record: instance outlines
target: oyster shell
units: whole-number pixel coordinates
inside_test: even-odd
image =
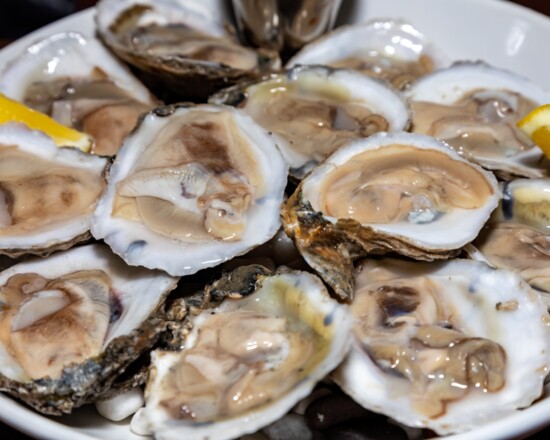
[[[406,133],[381,133],[366,139],[352,142],[337,151],[305,178],[283,207],[282,216],[285,232],[292,238],[303,257],[333,289],[340,298],[350,300],[353,294],[353,261],[361,256],[394,252],[420,260],[444,259],[457,255],[461,247],[472,241],[498,204],[500,193],[496,180],[492,174],[462,158],[444,143],[430,137]]]
[[[466,158],[473,161],[505,178],[510,176],[541,177],[547,174],[547,163],[540,149],[524,134],[515,126],[518,121],[537,106],[550,102],[550,93],[527,79],[508,71],[490,66],[482,62],[459,62],[448,68],[440,70],[419,80],[405,94],[410,99],[413,112],[413,132],[427,134],[445,140],[457,151]]]
[[[405,89],[417,78],[448,65],[447,57],[420,32],[409,23],[401,20],[374,20],[363,24],[347,26],[342,26],[305,46],[287,62],[286,68],[307,64],[322,64],[337,68],[343,68],[354,69],[368,75],[387,80],[400,90]]]
[[[12,123],[0,125],[0,254],[16,257],[27,253],[41,255],[45,255],[55,250],[66,249],[77,243],[90,238],[89,228],[96,204],[105,189],[105,171],[108,163],[106,159],[86,154],[78,150],[70,148],[58,148],[50,138],[40,132],[31,130],[22,124]]]
[[[96,18],[98,33],[107,46],[121,58],[142,72],[142,77],[156,88],[160,83],[168,88],[171,95],[187,99],[204,100],[215,91],[233,84],[243,79],[254,77],[261,73],[280,66],[280,62],[276,52],[262,49],[256,50],[241,46],[233,33],[226,30],[221,12],[224,8],[223,2],[215,0],[198,2],[191,0],[101,0],[96,7],[97,13]]]
[[[161,317],[162,305],[167,294],[176,287],[177,279],[160,272],[128,267],[103,245],[88,245],[52,255],[44,259],[31,260],[14,265],[0,273],[0,301],[2,308],[0,319],[0,390],[8,392],[44,414],[69,413],[76,407],[109,394],[109,389],[130,364],[154,345],[166,329],[166,320]]]
[[[355,319],[352,348],[349,355],[333,376],[346,392],[366,408],[386,414],[407,425],[432,429],[441,435],[465,431],[484,423],[513,414],[518,409],[528,406],[542,394],[544,380],[550,365],[549,336],[549,318],[539,295],[512,272],[491,269],[483,263],[466,260],[457,260],[441,263],[417,263],[394,260],[362,261],[356,276],[356,295],[351,309]]]
[[[350,140],[367,137],[381,131],[398,131],[405,130],[409,127],[410,112],[406,103],[399,93],[383,83],[350,70],[337,70],[321,66],[300,66],[279,74],[272,74],[257,82],[242,84],[221,91],[210,99],[210,102],[236,105],[247,113],[257,122],[276,136],[277,144],[290,168],[290,175],[300,180],[329,155]]]
[[[203,105],[193,106],[177,105],[157,109],[146,115],[138,127],[126,140],[111,169],[108,187],[96,210],[91,233],[98,239],[102,239],[129,264],[162,269],[174,275],[185,275],[194,273],[201,269],[214,266],[269,240],[280,227],[279,208],[283,198],[288,169],[273,140],[245,114],[230,107]]]
[[[47,114],[63,124],[92,135],[95,140],[92,151],[99,155],[115,155],[126,135],[134,128],[140,114],[153,107],[156,101],[146,88],[94,38],[74,32],[68,32],[53,35],[35,43],[6,65],[0,74],[0,92],[13,99],[17,100],[34,109]]]
[[[314,275],[305,272],[287,271],[272,274],[260,266],[246,266],[238,269],[206,288],[204,294],[190,299],[193,329],[184,341],[185,347],[181,352],[156,351],[152,353],[152,373],[146,388],[146,407],[134,416],[131,427],[138,433],[152,432],[157,439],[202,439],[207,438],[226,439],[253,432],[283,416],[302,398],[309,394],[317,382],[340,363],[348,350],[351,323],[347,308],[331,299],[321,281]]]

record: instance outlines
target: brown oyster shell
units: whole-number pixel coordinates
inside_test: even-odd
[[[234,85],[241,81],[254,79],[271,70],[279,67],[281,63],[278,53],[272,50],[260,48],[255,50],[258,58],[258,66],[252,70],[237,69],[225,64],[213,63],[200,63],[193,59],[167,55],[161,56],[141,52],[124,44],[120,40],[117,35],[120,30],[130,26],[134,15],[140,13],[140,6],[136,6],[134,11],[124,11],[107,30],[98,25],[98,36],[105,45],[120,58],[131,66],[137,75],[156,95],[161,97],[168,103],[184,100],[199,102],[205,101],[212,94],[220,89]],[[230,30],[226,38],[230,38],[234,32],[230,26],[225,26]]]

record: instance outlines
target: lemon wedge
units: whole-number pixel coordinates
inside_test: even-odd
[[[0,124],[11,122],[18,122],[26,124],[29,128],[41,131],[51,137],[57,146],[74,147],[86,152],[90,152],[93,142],[93,137],[63,125],[54,120],[46,115],[31,109],[20,103],[9,98],[0,93]]]
[[[539,146],[547,158],[550,158],[550,104],[546,104],[535,109],[518,122],[517,125],[524,133],[528,135],[535,144]]]

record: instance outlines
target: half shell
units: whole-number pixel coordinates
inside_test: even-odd
[[[167,294],[176,287],[177,279],[160,272],[128,267],[103,245],[91,245],[59,253],[46,258],[19,263],[0,273],[0,298],[2,309],[0,320],[0,388],[22,400],[39,411],[48,414],[70,413],[73,408],[109,395],[111,386],[133,361],[152,347],[166,329],[166,320],[162,318],[162,305]]]
[[[257,82],[242,84],[221,91],[211,98],[209,102],[236,105],[276,137],[278,146],[290,168],[290,175],[300,180],[317,165],[342,145],[354,139],[364,138],[381,131],[399,131],[408,129],[410,118],[410,111],[407,104],[398,92],[381,81],[364,76],[352,70],[334,69],[321,66],[300,66],[278,74],[272,74]]]
[[[92,152],[99,155],[115,155],[125,136],[134,128],[140,114],[153,107],[156,101],[149,92],[98,40],[73,31],[50,36],[31,45],[21,54],[9,62],[0,73],[0,92],[34,109],[47,114],[61,123],[92,135],[95,141]]]
[[[293,57],[289,61],[285,67],[289,68],[297,65],[314,64],[320,64],[338,68],[345,68],[357,70],[368,75],[387,80],[399,89],[405,89],[416,79],[434,70],[448,65],[447,57],[417,29],[408,22],[388,19],[389,20],[374,20],[366,23],[349,26],[342,26],[305,46]]]
[[[353,293],[353,261],[361,256],[394,252],[420,260],[445,259],[458,254],[461,247],[472,241],[498,204],[500,193],[496,180],[492,174],[465,160],[443,143],[431,137],[406,133],[382,133],[366,139],[352,142],[337,151],[305,178],[283,208],[282,217],[285,230],[306,260],[334,290],[340,298],[350,300]]]
[[[484,423],[513,414],[519,409],[528,406],[542,394],[544,381],[550,365],[550,327],[546,309],[538,294],[512,272],[491,269],[483,263],[464,260],[455,260],[443,263],[411,263],[394,260],[361,262],[356,278],[356,295],[351,308],[355,319],[352,351],[333,376],[347,393],[366,408],[383,413],[409,426],[429,428],[442,435],[469,430]]]
[[[157,439],[202,439],[206,438],[227,439],[253,432],[283,416],[302,398],[309,394],[316,383],[339,364],[349,348],[350,319],[347,308],[331,299],[321,281],[314,275],[303,272],[286,271],[272,274],[260,266],[243,266],[205,289],[205,294],[189,300],[196,306],[191,309],[193,329],[185,341],[185,348],[180,352],[155,351],[152,355],[153,362],[151,378],[146,387],[146,408],[136,415],[132,423],[133,429],[141,433],[152,432]]]
[[[278,56],[275,52],[261,49],[255,50],[240,45],[233,32],[228,32],[223,18],[224,2],[218,0],[197,2],[192,0],[103,0],[97,3],[97,23],[98,33],[107,46],[121,58],[141,71],[143,79],[158,90],[160,85],[167,87],[172,96],[204,100],[215,91],[244,79],[258,76],[262,72],[281,66]]]
[[[466,248],[472,258],[481,260],[494,267],[515,271],[534,288],[546,293],[546,299],[550,291],[550,179],[519,179],[505,183],[503,191],[504,196],[500,205],[474,242]]]
[[[219,264],[269,240],[280,229],[279,208],[283,198],[288,169],[272,138],[246,115],[230,107],[202,105],[196,106],[177,105],[157,109],[146,115],[139,126],[126,140],[111,169],[108,187],[96,210],[92,232],[97,239],[102,239],[129,264],[162,269],[173,275],[187,275]]]
[[[442,69],[417,81],[406,93],[413,109],[413,132],[427,134],[444,140],[465,157],[496,173],[506,179],[510,176],[541,177],[547,174],[548,165],[541,150],[524,134],[516,127],[516,123],[539,105],[550,103],[550,93],[526,78],[505,70],[496,68],[481,62],[459,62],[446,69]]]
[[[41,132],[30,130],[24,124],[11,123],[0,126],[0,253],[15,257],[28,253],[40,255],[46,255],[55,250],[66,249],[77,243],[91,238],[89,231],[94,209],[106,186],[105,175],[108,159],[90,155],[73,148],[58,148],[51,139]]]

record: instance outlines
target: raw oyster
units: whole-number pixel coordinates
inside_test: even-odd
[[[365,407],[386,414],[407,425],[432,429],[441,435],[468,430],[481,424],[513,414],[516,410],[528,406],[541,395],[543,383],[550,364],[549,340],[550,336],[549,318],[538,294],[512,272],[492,269],[483,263],[466,260],[455,260],[443,263],[416,263],[394,260],[362,261],[356,276],[356,295],[351,309],[355,319],[352,348],[347,358],[333,376],[346,392]]]
[[[300,66],[279,74],[273,74],[256,83],[239,84],[229,89],[223,90],[211,98],[209,102],[235,105],[242,109],[257,122],[276,136],[277,144],[290,168],[290,175],[300,180],[318,164],[342,145],[354,139],[363,138],[381,131],[399,131],[408,129],[410,117],[409,109],[401,95],[383,83],[350,70],[337,70],[321,66]]]
[[[524,134],[515,126],[518,121],[537,106],[550,102],[550,93],[525,78],[510,72],[492,67],[482,62],[460,62],[446,69],[440,70],[417,81],[406,93],[411,102],[413,113],[413,131],[443,139],[464,157],[475,162],[505,178],[509,176],[540,177],[547,174],[547,163],[540,149]]]
[[[285,231],[294,241],[298,249],[305,259],[333,289],[340,298],[350,300],[353,294],[353,261],[361,256],[394,252],[420,260],[446,259],[459,253],[461,247],[472,241],[498,204],[500,193],[496,180],[492,174],[464,159],[442,142],[427,136],[404,133],[383,133],[352,142],[337,151],[305,178],[283,207],[282,217]]]
[[[205,99],[215,91],[233,84],[243,79],[254,77],[261,73],[280,66],[280,61],[276,52],[262,49],[257,50],[241,46],[233,34],[227,31],[222,13],[224,9],[223,1],[215,0],[197,2],[193,0],[101,0],[97,5],[96,21],[99,35],[108,47],[124,60],[141,71],[146,81],[150,80],[153,85],[161,83],[168,88],[172,96],[184,97],[188,99]]]
[[[550,294],[550,179],[518,179],[504,184],[503,192],[504,196],[499,209],[495,211],[490,220],[473,243],[467,249],[470,255],[475,259],[479,259],[494,267],[515,271],[534,288]]]
[[[96,238],[102,239],[130,264],[162,269],[173,275],[185,275],[194,273],[201,269],[214,266],[269,240],[280,227],[279,208],[283,198],[288,169],[272,138],[247,115],[230,107],[203,105],[193,106],[177,105],[157,109],[146,115],[138,127],[126,140],[111,169],[108,187],[96,210],[92,232]]]
[[[138,433],[153,433],[156,439],[227,439],[255,431],[281,417],[302,398],[311,392],[316,383],[340,363],[349,349],[351,321],[347,307],[331,299],[321,281],[314,275],[305,272],[285,271],[272,274],[261,266],[246,266],[238,269],[206,288],[204,293],[190,299],[193,328],[184,342],[185,348],[179,352],[156,351],[152,353],[152,372],[146,388],[146,407],[135,415],[131,428]]]
[[[38,42],[27,48],[25,52],[11,61],[0,74],[0,92],[52,117],[61,123],[92,135],[95,141],[92,152],[99,155],[115,155],[127,134],[133,129],[140,115],[154,106],[155,101],[146,88],[94,38],[84,36],[75,32],[67,32],[53,35]]]
[[[133,361],[153,346],[166,329],[166,323],[160,313],[165,296],[176,286],[177,279],[160,272],[128,267],[104,245],[88,245],[52,255],[44,259],[31,260],[14,265],[0,273],[0,301],[2,308],[0,316],[0,389],[17,397],[39,411],[48,414],[69,413],[75,407],[100,398]]]
[[[376,20],[362,24],[341,27],[305,46],[286,64],[287,68],[302,64],[321,64],[339,68],[345,68],[354,69],[368,75],[387,80],[399,89],[405,89],[417,78],[448,65],[447,58],[420,32],[407,22],[399,20]]]
[[[105,174],[107,163],[106,159],[86,154],[76,149],[68,148],[58,148],[49,137],[40,132],[31,130],[22,124],[11,123],[0,126],[0,254],[16,257],[27,253],[45,255],[55,250],[66,249],[76,243],[90,238],[89,228],[96,204],[106,187]]]

